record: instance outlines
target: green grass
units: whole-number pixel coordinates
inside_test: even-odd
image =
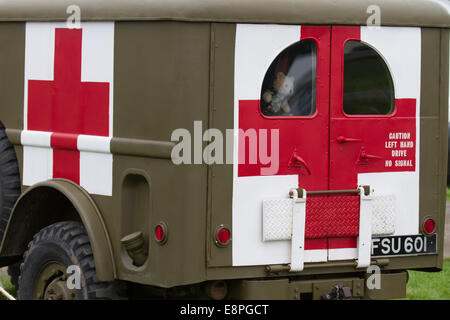
[[[1,277],[0,275],[0,282],[1,286],[13,296],[16,297],[17,291],[16,293],[16,288],[12,285],[10,281],[10,277],[6,275],[2,275]],[[0,300],[8,300],[4,296],[0,294]]]
[[[440,272],[436,272],[432,273],[430,272],[408,271],[409,275],[409,280],[407,286],[407,296],[402,300],[450,300],[450,259],[444,260],[444,269]]]
[[[447,201],[450,201],[450,189],[448,188],[447,187],[446,196]]]

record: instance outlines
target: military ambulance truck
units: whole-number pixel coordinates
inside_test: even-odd
[[[144,1],[49,1],[13,0],[0,2],[0,266],[8,266],[20,299],[113,299],[143,297],[234,299],[296,299],[389,298],[405,296],[408,270],[434,272],[442,270],[446,187],[450,9],[441,1],[290,0]]]

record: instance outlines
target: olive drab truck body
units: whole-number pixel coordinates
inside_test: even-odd
[[[2,123],[0,175],[2,212],[0,265],[22,266],[18,292],[28,290],[28,282],[37,284],[22,298],[54,297],[38,285],[54,287],[34,266],[40,263],[37,246],[44,239],[76,245],[86,238],[92,253],[80,259],[91,259],[98,283],[124,283],[131,288],[175,294],[196,288],[213,298],[292,299],[335,297],[339,289],[348,297],[388,298],[405,296],[408,269],[435,271],[442,270],[446,187],[450,8],[440,1],[393,1],[374,4],[367,1],[270,1],[167,2],[111,1],[107,5],[96,1],[1,1],[0,5],[0,119]],[[193,134],[186,150],[179,154],[180,129]],[[212,140],[207,130],[225,145],[202,159]],[[380,289],[367,284],[374,271],[380,276]],[[82,20],[73,26],[73,13]],[[68,265],[63,259],[55,265]],[[62,290],[62,297],[72,293]]]

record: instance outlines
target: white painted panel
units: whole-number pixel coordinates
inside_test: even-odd
[[[47,180],[52,178],[53,170],[53,150],[50,148],[27,146],[23,146],[23,153],[24,163],[27,163],[23,167],[23,185],[31,186],[36,183]]]
[[[50,147],[51,136],[51,132],[35,131],[31,131],[23,130],[21,133],[21,141],[22,145],[40,147]]]
[[[320,249],[316,250],[305,250],[304,253],[304,261],[305,263],[312,262],[327,262],[328,256],[328,250],[326,249]]]
[[[81,25],[83,34],[82,39],[82,64],[81,77],[82,81],[91,82],[109,82],[109,118],[109,136],[113,136],[113,82],[114,60],[114,22],[101,22],[89,23],[83,22]]]
[[[236,28],[235,69],[235,97],[239,100],[251,99],[254,100],[260,98],[262,82],[266,72],[270,65],[280,52],[292,44],[300,40],[300,26],[274,25],[266,25],[238,24]]]
[[[54,59],[55,37],[54,26],[65,27],[65,23],[31,22],[26,22],[25,41],[25,68],[24,91],[24,129],[27,130],[27,113],[28,91],[28,80],[54,80]]]
[[[77,142],[77,146],[78,150],[82,151],[86,151],[102,153],[110,153],[110,145],[111,137],[107,137],[87,135],[79,135],[78,138]]]
[[[25,64],[25,73],[28,79],[41,80],[53,80],[54,70],[55,27],[64,28],[66,23],[35,22],[26,22],[26,32],[25,39],[26,43],[25,50],[26,57]]]
[[[114,22],[102,22],[88,23],[84,22],[81,24],[82,30],[82,62],[81,81],[108,82],[112,80],[113,76],[114,52]]]
[[[347,260],[354,259],[358,258],[358,249],[356,248],[340,248],[338,249],[329,249],[328,256],[329,260]]]
[[[113,158],[112,154],[92,152],[88,152],[80,151],[80,185],[88,191],[89,193],[110,196],[112,195],[112,170]]]
[[[52,178],[53,170],[53,151],[50,147],[51,132],[31,131],[22,130],[21,135],[21,143],[23,146],[23,157],[24,161],[23,172],[23,185],[29,186],[42,181],[47,180]]]
[[[419,231],[419,176],[418,172],[388,172],[384,173],[368,173],[358,174],[358,185],[370,185],[374,190],[374,196],[383,195],[390,195],[395,194],[396,200],[396,212],[394,220],[395,226],[395,231],[394,235],[402,235],[417,234]]]
[[[361,41],[368,43],[371,46],[384,58],[391,72],[393,78],[395,90],[395,98],[418,98],[420,93],[421,43],[421,32],[420,28],[395,27],[379,27],[375,28],[362,26],[361,29]]]
[[[262,206],[263,200],[288,198],[288,193],[290,189],[298,187],[298,175],[287,175],[285,176],[235,177],[233,196],[233,217],[232,221],[233,235],[233,265],[252,265],[265,264],[290,263],[290,241],[279,241],[263,242],[262,225]]]

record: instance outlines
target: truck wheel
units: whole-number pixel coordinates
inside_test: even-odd
[[[21,192],[21,186],[20,177],[17,159],[14,148],[8,139],[3,125],[0,121],[0,243],[1,243],[11,212],[12,208],[14,205]]]
[[[37,233],[29,244],[20,268],[19,286],[18,297],[22,300],[38,299],[53,300],[118,299],[124,299],[126,293],[123,283],[117,281],[109,282],[100,282],[97,277],[90,243],[84,227],[80,222],[67,221],[53,224],[44,228]]]

